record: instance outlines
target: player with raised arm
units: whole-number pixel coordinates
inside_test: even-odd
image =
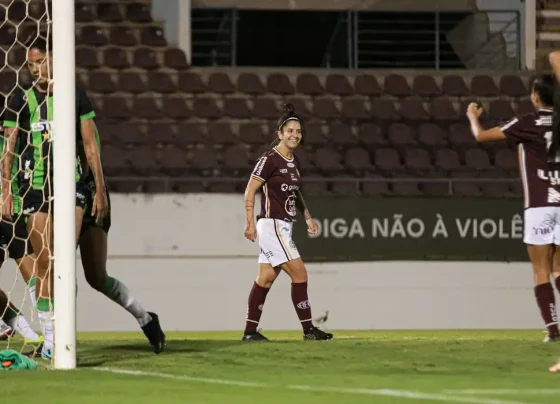
[[[28,52],[27,57],[29,69],[34,79],[33,87],[25,90],[18,88],[14,91],[8,105],[4,121],[6,144],[4,149],[2,167],[2,180],[3,196],[2,213],[5,218],[11,219],[14,213],[11,189],[11,185],[16,179],[11,177],[10,172],[15,154],[20,155],[21,165],[17,180],[20,188],[20,194],[23,200],[23,212],[28,218],[27,226],[32,245],[38,257],[37,278],[38,295],[37,308],[44,336],[43,358],[48,359],[52,358],[53,348],[53,301],[51,292],[52,274],[50,260],[53,248],[52,219],[53,212],[52,195],[52,177],[53,171],[52,150],[53,120],[53,97],[54,85],[51,79],[52,69],[52,41],[41,36],[34,36],[26,45]],[[76,131],[77,143],[82,143],[88,163],[92,171],[99,191],[93,203],[93,213],[100,221],[107,213],[107,201],[103,186],[104,181],[99,154],[95,137],[94,112],[88,97],[82,89],[76,88]],[[76,158],[76,241],[79,236],[87,191],[81,171],[81,163],[77,153]]]
[[[151,312],[147,312],[136,298],[132,296],[126,285],[120,281],[108,275],[106,266],[107,260],[108,234],[111,224],[111,214],[109,192],[105,185],[105,190],[109,206],[107,215],[100,222],[92,213],[92,208],[97,190],[94,176],[87,165],[84,165],[84,178],[88,191],[85,212],[83,218],[79,242],[81,260],[86,280],[91,287],[109,298],[122,307],[135,317],[153,349],[154,353],[160,353],[164,349],[166,337],[161,328],[158,315]],[[99,151],[101,148],[99,134],[96,127],[95,136]]]
[[[280,270],[284,270],[290,277],[292,282],[291,295],[293,304],[302,326],[304,340],[329,340],[333,338],[332,334],[323,331],[313,325],[312,320],[311,308],[308,297],[308,277],[306,268],[292,239],[292,229],[298,210],[303,214],[310,233],[315,234],[318,230],[306,206],[300,191],[300,175],[297,162],[293,153],[302,141],[303,131],[301,119],[294,113],[293,105],[287,104],[279,120],[273,149],[261,155],[254,169],[245,191],[246,226],[244,236],[251,241],[257,240],[261,250],[258,260],[259,265],[257,277],[249,296],[246,325],[242,339],[246,341],[268,340],[257,329],[267,294],[279,274]],[[255,224],[254,210],[255,196],[259,189],[261,194],[261,211]]]
[[[560,135],[553,132],[553,102],[555,83],[553,75],[539,75],[532,84],[531,98],[535,112],[513,118],[504,125],[485,130],[478,121],[483,109],[473,102],[468,106],[467,113],[473,135],[478,142],[486,142],[508,140],[514,143],[518,148],[520,171],[524,197],[524,239],[533,268],[534,278],[534,291],[538,306],[547,329],[546,342],[560,340],[555,299],[551,278],[556,283],[556,287],[560,290],[560,257],[558,253],[560,246],[560,155],[554,146],[554,139]]]

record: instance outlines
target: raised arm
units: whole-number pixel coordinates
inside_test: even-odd
[[[559,81],[560,83],[560,51],[554,51],[549,54],[549,60],[555,76],[558,83]]]

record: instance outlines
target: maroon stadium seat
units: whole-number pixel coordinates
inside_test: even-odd
[[[162,47],[167,46],[167,42],[164,36],[163,30],[158,27],[153,27],[147,26],[149,27],[144,27],[141,31],[140,40],[141,44],[150,47]]]
[[[327,137],[325,136],[324,127],[322,124],[314,123],[310,123],[305,126],[304,141],[305,146],[311,146],[320,147],[324,146],[327,142]]]
[[[123,16],[120,8],[118,4],[109,2],[102,2],[97,5],[97,17],[100,21],[107,22],[119,22],[123,21]]]
[[[456,151],[448,149],[440,149],[435,152],[435,167],[440,170],[449,172],[463,170],[459,157]]]
[[[488,111],[490,119],[504,122],[516,116],[513,110],[509,101],[503,100],[491,100],[489,107],[489,111]]]
[[[148,70],[156,69],[160,67],[160,64],[158,60],[156,52],[150,48],[144,47],[138,47],[134,52],[133,60],[134,58],[134,64],[136,67]]]
[[[165,50],[164,57],[164,63],[166,67],[177,70],[182,70],[188,68],[187,60],[185,54],[182,50],[177,48],[172,47]]]
[[[187,72],[181,72],[179,76],[178,84],[181,91],[187,93],[193,93],[195,94],[207,92],[207,88],[203,82],[199,74],[195,73]]]
[[[266,89],[262,82],[257,74],[251,73],[241,73],[237,79],[237,86],[238,90],[247,94],[256,95],[260,95],[265,93]]]
[[[454,107],[450,100],[445,97],[438,97],[440,98],[433,99],[430,104],[430,113],[435,120],[440,121],[451,121],[458,120],[460,117],[458,111]]]
[[[344,163],[347,168],[355,173],[363,173],[359,175],[362,175],[366,172],[373,170],[371,159],[369,153],[365,149],[361,148],[351,148],[345,152],[344,159]]]
[[[385,79],[384,87],[384,91],[390,95],[398,97],[403,97],[411,95],[411,89],[405,77],[401,75],[395,74],[389,74]]]
[[[388,128],[388,140],[394,147],[399,148],[405,149],[410,147],[414,147],[417,145],[417,141],[415,137],[414,129],[410,126],[402,123],[392,123]]]
[[[413,121],[421,120],[421,121],[430,119],[429,115],[426,111],[423,104],[422,100],[414,99],[407,99],[402,102],[399,110],[399,114],[405,119]]]
[[[357,120],[365,120],[369,118],[370,114],[367,108],[365,100],[361,99],[349,99],[347,98],[342,101],[342,116],[348,119]]]
[[[412,148],[405,151],[405,165],[408,170],[413,174],[418,175],[432,170],[432,166],[428,152],[426,150],[418,148]]]
[[[193,101],[193,112],[194,116],[202,118],[211,119],[217,119],[222,116],[222,112],[219,108],[214,98],[202,97],[204,98],[195,98]]]
[[[344,167],[341,163],[343,157],[337,151],[329,147],[324,147],[317,150],[315,154],[315,159],[316,167],[326,175],[335,175],[340,173],[344,171]]]
[[[361,95],[374,97],[382,95],[383,92],[377,80],[374,76],[370,75],[363,74],[356,77],[354,85],[355,93]]]
[[[281,73],[273,73],[268,76],[267,81],[267,90],[272,93],[285,95],[294,94],[295,90],[294,87],[287,76]]]
[[[472,169],[477,170],[489,170],[492,168],[489,157],[486,151],[481,149],[471,149],[466,152],[465,156],[465,160],[466,166]]]
[[[173,80],[173,76],[167,72],[163,72],[155,71],[157,72],[150,71],[147,76],[148,78],[148,86],[150,90],[157,93],[161,93],[166,94],[175,93],[178,89],[177,84]]]
[[[325,86],[327,94],[328,93],[339,96],[348,96],[353,94],[354,90],[351,85],[348,79],[345,75],[339,74],[332,74],[327,76]]]
[[[331,193],[335,195],[356,195],[359,191],[359,184],[357,181],[347,180],[343,180],[339,179],[331,182]]]
[[[297,93],[302,93],[302,94],[315,96],[324,94],[325,90],[321,83],[316,75],[308,73],[303,73],[298,76],[296,80],[296,89]]]
[[[373,99],[371,102],[371,108],[370,106],[371,115],[373,119],[382,120],[400,120],[400,116],[391,100],[379,99]]]
[[[491,97],[500,95],[500,92],[493,79],[493,78],[487,75],[477,75],[472,78],[471,87],[471,92],[474,96],[483,97]]]
[[[168,95],[162,98],[162,115],[175,119],[186,119],[192,115],[192,113],[188,107],[185,99],[181,94],[174,95]]]
[[[458,75],[443,76],[442,89],[443,93],[449,96],[462,97],[469,95],[469,91],[462,77]]]
[[[231,98],[225,98],[224,100],[223,109],[224,115],[229,117],[242,119],[245,118],[250,118],[252,115],[247,103],[247,99],[239,97],[233,97]]]
[[[131,93],[139,93],[137,94],[145,93],[148,89],[147,83],[143,79],[139,74],[132,72],[123,72],[118,75],[118,87],[119,91]]]
[[[89,69],[94,69],[100,67],[100,62],[96,50],[92,48],[86,47],[77,47],[75,56],[77,65],[82,68]],[[1,32],[0,35],[1,38]]]
[[[441,95],[441,89],[437,85],[435,80],[433,76],[423,75],[419,75],[414,77],[413,84],[413,92],[418,95],[424,97],[433,97]]]
[[[105,93],[113,93],[118,89],[116,84],[108,73],[100,72],[92,72],[89,76],[89,90],[94,92]]]
[[[76,3],[75,8],[75,19],[77,23],[89,22],[93,21],[95,19],[92,4],[84,3]]]
[[[329,130],[328,137],[330,141],[337,145],[341,146],[346,147],[357,145],[358,142],[356,136],[354,136],[352,132],[352,128],[346,124],[341,122],[332,122],[329,126]]]
[[[83,44],[91,46],[103,46],[108,44],[108,39],[105,35],[103,28],[96,26],[87,25],[82,27],[79,31],[79,36],[78,41]]]
[[[315,100],[313,103],[313,115],[318,118],[327,120],[336,119],[340,118],[340,112],[337,107],[334,100],[327,98],[320,98]]]
[[[388,183],[386,181],[382,181],[383,177],[376,175],[368,175],[368,181],[364,181],[362,186],[363,190],[362,191],[364,195],[371,196],[379,196],[388,195],[392,192],[389,189]]]
[[[499,84],[500,88],[500,92],[505,95],[512,97],[523,97],[528,96],[529,92],[525,85],[519,76],[515,75],[505,75],[500,78],[500,82]]]
[[[112,45],[129,47],[137,45],[138,43],[133,31],[130,27],[126,26],[117,25],[117,26],[110,27],[109,41]]]
[[[274,100],[270,98],[257,98],[254,100],[253,113],[257,118],[268,119],[278,119],[279,115],[279,111],[278,106]]]
[[[381,146],[387,146],[387,141],[384,136],[381,129],[378,125],[371,123],[367,123],[360,126],[358,130],[358,139],[361,144],[370,149]]]
[[[208,87],[209,91],[222,94],[229,94],[235,92],[235,87],[234,87],[230,78],[227,74],[223,73],[213,73],[209,76],[208,83]]]
[[[122,69],[130,67],[130,61],[128,57],[126,52],[121,48],[115,47],[110,47],[104,50],[104,64],[109,67],[118,69]]]
[[[152,20],[151,14],[150,5],[145,3],[131,3],[126,6],[126,19],[130,21],[140,23],[147,22],[151,22]]]
[[[264,138],[261,124],[253,122],[249,122],[240,124],[239,131],[239,138],[241,142],[253,145],[260,145],[264,143]]]
[[[392,173],[402,171],[403,169],[399,156],[396,150],[392,149],[383,148],[375,149],[374,156],[374,163],[377,168],[382,171],[386,173]]]
[[[296,114],[300,117],[305,120],[312,117],[312,115],[307,105],[307,103],[306,99],[297,97],[298,96],[291,96],[286,99],[286,102],[292,104],[294,108]]]
[[[448,143],[447,138],[447,133],[439,126],[431,122],[423,123],[418,127],[418,139],[419,143],[427,147],[435,148],[442,147],[446,147]]]

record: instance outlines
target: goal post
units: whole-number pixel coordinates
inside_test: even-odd
[[[54,318],[55,324],[54,341],[55,345],[54,362],[54,369],[68,370],[76,368],[76,278],[75,213],[76,185],[75,181],[76,153],[75,48],[75,7],[74,0],[57,0],[52,2],[52,22],[51,27],[53,42],[53,77],[54,81],[53,114],[54,121],[53,130],[54,134],[53,139],[53,180],[55,212],[53,225],[54,237]]]

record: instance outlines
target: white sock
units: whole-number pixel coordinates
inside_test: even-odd
[[[52,349],[54,346],[54,323],[52,319],[53,317],[53,311],[38,311],[38,315],[40,322],[44,338],[44,349]]]
[[[36,291],[36,279],[35,277],[31,279],[27,285],[28,285],[28,293],[29,295],[32,308],[32,313],[35,313],[36,308],[37,304]]]
[[[33,330],[27,321],[24,316],[19,315],[11,319],[6,322],[11,328],[15,330],[16,333],[20,335],[24,338],[28,340],[34,341],[38,339],[39,335]]]
[[[136,298],[130,295],[130,292],[126,286],[117,279],[109,277],[107,282],[108,284],[103,293],[112,300],[121,306],[135,317],[141,327],[142,327],[149,323],[152,319]]]

